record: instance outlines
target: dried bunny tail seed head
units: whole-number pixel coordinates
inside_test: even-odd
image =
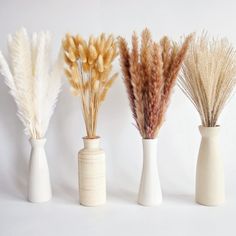
[[[113,62],[117,55],[117,47],[113,35],[106,36],[103,32],[98,37],[90,36],[87,43],[80,35],[72,36],[68,33],[62,43],[64,50],[64,59],[66,64],[65,73],[72,88],[72,95],[80,95],[82,104],[83,114],[85,122],[87,135],[90,139],[96,137],[96,130],[98,111],[102,102],[104,101],[108,91],[117,76],[110,76]]]

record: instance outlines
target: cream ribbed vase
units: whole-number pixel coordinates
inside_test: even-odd
[[[105,155],[104,151],[100,147],[100,138],[92,139],[88,139],[84,138],[84,148],[80,151],[78,156],[79,174],[79,200],[81,205],[88,206],[96,206],[104,204],[106,201],[106,178],[105,159]]]
[[[28,192],[28,200],[35,203],[44,202],[50,200],[52,195],[51,192],[51,188],[49,171],[45,152],[44,147],[46,140],[47,139],[30,139],[31,147],[32,147],[30,157],[29,167]]]
[[[157,139],[144,139],[142,140],[143,144],[143,166],[141,179],[140,186],[139,190],[138,203],[144,206],[153,206],[161,204],[162,200],[162,193],[159,178],[156,159],[157,157]]]
[[[224,177],[223,163],[220,155],[219,140],[219,134],[220,128],[219,126],[215,127],[207,127],[199,126],[199,129],[202,136],[198,159],[197,163],[196,178],[196,192],[195,197],[197,203],[208,206],[215,206],[223,204],[225,200]]]

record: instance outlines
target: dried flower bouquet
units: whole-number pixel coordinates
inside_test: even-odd
[[[115,40],[112,35],[107,36],[103,33],[96,38],[91,35],[87,43],[80,35],[72,36],[68,33],[63,41],[64,53],[64,57],[67,67],[65,70],[66,75],[71,86],[72,91],[74,95],[80,95],[81,98],[83,115],[86,127],[87,138],[96,138],[96,133],[98,114],[101,103],[103,102],[109,89],[117,77],[117,73],[110,76],[112,69],[112,63],[117,55],[117,48]]]
[[[195,38],[192,42],[187,56],[184,62],[182,72],[179,81],[179,85],[182,90],[194,105],[200,116],[202,125],[198,127],[202,137],[199,152],[196,171],[196,182],[195,201],[203,205],[212,206],[222,205],[225,201],[224,172],[223,162],[221,158],[220,151],[219,135],[220,127],[217,123],[219,117],[222,111],[232,94],[236,84],[236,52],[233,46],[229,43],[227,39],[216,39],[209,40],[206,33],[204,33],[200,36]]]
[[[132,49],[130,52],[126,40],[120,36],[119,42],[120,58],[121,56],[120,62],[127,91],[133,116],[136,122],[137,127],[141,135],[145,139],[151,139],[155,138],[164,120],[164,116],[167,109],[171,94],[177,78],[178,73],[180,69],[189,45],[192,36],[187,37],[182,45],[180,46],[176,43],[169,40],[166,36],[161,39],[159,43],[152,40],[150,31],[146,28],[142,33],[141,47],[139,52],[137,33],[134,33],[132,37]]]
[[[236,52],[232,45],[228,41],[227,39],[214,40],[208,40],[207,36],[204,32],[200,37],[195,37],[194,41],[192,42],[187,56],[184,62],[182,71],[178,85],[191,101],[197,110],[201,118],[202,125],[206,127],[213,127],[217,125],[218,118],[225,105],[231,96],[236,83]]]
[[[61,79],[63,71],[63,58],[61,52],[51,69],[50,60],[51,36],[49,32],[34,33],[31,40],[25,28],[18,30],[15,34],[9,36],[8,40],[9,52],[9,65],[1,52],[0,55],[0,73],[5,77],[5,82],[10,89],[10,93],[13,97],[17,105],[19,117],[25,127],[26,134],[30,136],[30,142],[32,147],[30,156],[28,177],[28,200],[32,202],[43,202],[48,201],[51,197],[51,191],[50,178],[44,146],[46,141],[45,136],[48,126],[56,104],[57,98],[61,88]]]
[[[157,152],[156,145],[156,137],[161,126],[164,120],[164,116],[167,109],[171,94],[177,78],[178,73],[187,51],[192,36],[187,37],[181,47],[176,43],[170,41],[167,37],[163,37],[160,42],[154,42],[148,29],[142,31],[140,50],[136,32],[132,37],[132,49],[129,50],[128,45],[125,39],[121,37],[119,38],[120,63],[122,70],[125,84],[128,95],[133,116],[136,122],[136,125],[142,137],[143,151],[143,166],[138,197],[138,203],[145,206],[153,206],[162,203],[162,194],[156,162],[156,156]]]
[[[79,169],[78,173],[79,179],[79,200],[81,205],[88,206],[97,206],[106,203],[106,188],[105,153],[100,147],[100,139],[96,134],[97,122],[99,109],[106,96],[109,89],[117,77],[117,73],[110,75],[112,70],[112,64],[117,55],[117,48],[115,40],[112,35],[107,36],[103,33],[97,37],[90,36],[88,43],[81,37],[78,35],[72,36],[68,33],[63,41],[64,53],[64,59],[66,63],[65,73],[71,86],[72,92],[75,95],[80,95],[82,106],[83,116],[85,123],[87,135],[83,140],[84,144],[84,148],[78,152],[78,165]]]
[[[51,117],[53,113],[61,86],[61,79],[63,71],[63,59],[60,53],[56,61],[51,69],[50,60],[51,40],[51,36],[49,32],[34,33],[31,40],[25,28],[22,28],[14,34],[9,36],[8,41],[8,45],[10,57],[9,64],[0,51],[0,71],[3,75],[5,79],[5,82],[10,89],[10,93],[14,98],[18,108],[18,115],[25,127],[25,133],[35,139],[42,139],[45,135]]]

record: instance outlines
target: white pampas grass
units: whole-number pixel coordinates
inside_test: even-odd
[[[18,115],[25,127],[25,133],[35,139],[43,138],[47,130],[49,122],[54,110],[57,99],[61,86],[61,79],[63,72],[63,58],[61,50],[55,63],[51,69],[50,60],[51,36],[49,32],[34,33],[31,40],[26,30],[23,28],[8,37],[8,45],[10,57],[9,65],[0,51],[0,73],[4,76],[6,85],[10,88],[10,93],[14,98],[18,108]]]
[[[204,32],[200,37],[195,37],[191,44],[182,68],[182,72],[179,81],[179,86],[194,105],[200,115],[202,121],[202,125],[208,127],[213,127],[217,125],[217,120],[225,105],[231,96],[236,84],[236,52],[232,45],[226,39],[214,40],[208,40],[207,36]]]

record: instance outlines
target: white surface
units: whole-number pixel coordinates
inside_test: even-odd
[[[53,188],[53,198],[51,202],[38,205],[26,202],[27,165],[30,153],[30,145],[23,132],[23,128],[16,116],[16,107],[4,83],[0,80],[0,109],[1,113],[0,132],[0,236],[38,235],[53,236],[122,235],[163,236],[170,235],[235,236],[236,200],[236,97],[234,97],[224,111],[219,123],[222,125],[221,136],[221,144],[225,167],[227,204],[218,208],[203,207],[194,203],[194,182],[196,161],[200,142],[198,127],[200,120],[194,108],[181,92],[176,88],[163,126],[158,137],[158,163],[163,195],[163,203],[160,207],[146,208],[136,205],[142,162],[142,144],[140,136],[134,127],[123,82],[121,79],[115,83],[101,109],[98,126],[98,133],[102,138],[102,146],[106,153],[107,163],[108,202],[106,206],[97,208],[85,208],[77,204],[77,152],[82,146],[82,137],[85,133],[78,99],[70,95],[68,83],[65,84],[47,134],[46,149]],[[55,53],[64,34],[68,31],[86,36],[104,31],[122,35],[129,39],[133,30],[141,31],[147,25],[152,31],[154,38],[158,39],[165,34],[169,35],[174,39],[179,39],[180,35],[204,29],[217,36],[226,36],[236,45],[236,27],[235,1],[200,0],[196,1],[176,1],[166,0],[158,1],[112,0],[89,1],[67,0],[59,1],[53,0],[29,1],[0,0],[0,48],[6,50],[6,36],[23,25],[31,32],[50,28],[55,34]],[[117,59],[115,69],[119,70]]]

